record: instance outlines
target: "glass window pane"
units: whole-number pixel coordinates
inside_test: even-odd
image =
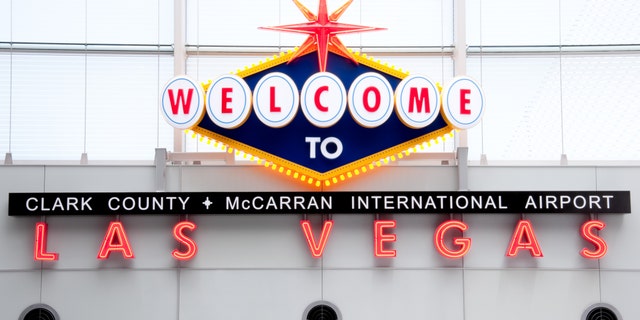
[[[560,59],[558,55],[545,57],[493,56],[476,57],[469,59],[469,73],[481,82],[487,98],[487,109],[481,126],[469,130],[470,160],[479,160],[482,153],[487,154],[489,160],[559,160],[563,149],[569,160],[640,160],[640,128],[635,122],[640,113],[636,106],[634,92],[640,92],[640,84],[635,80],[640,76],[639,57],[632,55],[563,55],[562,60],[562,91],[560,85]]]
[[[467,1],[467,42],[471,45],[559,45],[559,19],[558,0],[519,1],[499,0],[484,0],[480,1]]]
[[[253,64],[257,64],[261,61],[266,61],[267,55],[261,54],[227,55],[201,55],[193,54],[188,57],[186,65],[187,74],[194,79],[203,82],[217,77],[224,74],[234,73],[247,67],[249,67]]]
[[[5,71],[0,78],[0,94],[2,121],[0,125],[0,147],[3,152],[12,152],[14,160],[79,160],[85,144],[85,56],[80,54],[37,54],[13,53],[13,83],[9,84],[9,54],[0,55],[0,70]],[[173,58],[135,55],[87,55],[86,148],[90,160],[153,160],[155,147],[163,147],[171,151],[173,144],[173,130],[159,115],[158,101],[161,88],[173,73]]]
[[[637,94],[640,90],[640,57],[636,55],[620,55],[610,56],[585,55],[581,56],[563,56],[562,74],[563,86],[562,94],[564,121],[564,140],[566,152],[569,160],[640,160],[640,127],[637,122],[640,117],[640,110],[637,105]]]
[[[615,1],[608,1],[562,0],[562,44],[571,45],[581,45],[598,44],[602,45],[615,44],[640,44],[640,6],[640,2],[631,0]]]
[[[10,0],[0,0],[0,42],[9,42],[11,39],[11,4]]]
[[[467,36],[469,45],[559,45],[561,40],[562,45],[598,45],[621,44],[640,44],[640,20],[636,17],[640,16],[640,1],[619,1],[552,0],[530,1],[484,0],[482,1],[467,1]],[[562,36],[560,40],[560,29]]]
[[[159,146],[171,150],[173,145],[173,131],[159,114],[159,97],[163,86],[173,75],[173,61],[172,57],[156,56],[128,55],[93,55],[89,57],[88,64],[87,95],[87,151],[90,160],[153,160],[155,148]]]
[[[44,55],[35,54],[13,53],[13,71],[12,102],[10,118],[11,124],[11,146],[14,160],[79,160],[83,149],[84,85],[84,57],[80,55],[50,54]]]
[[[0,4],[0,41],[29,42],[62,43],[84,43],[137,44],[173,43],[173,1],[144,0],[140,1],[95,1],[75,0],[57,1],[35,0],[14,1],[2,0]]]
[[[10,55],[7,53],[0,53],[0,156],[9,151],[9,140],[10,110],[10,80],[11,76],[10,65]]]
[[[400,1],[360,1],[362,16],[362,21],[352,20],[356,23],[370,26],[387,28],[387,30],[373,32],[361,33],[362,45],[383,47],[394,46],[450,46],[453,42],[453,1],[448,0],[436,1],[410,0]],[[358,34],[352,37],[360,37]]]
[[[308,21],[292,2],[271,0],[254,0],[230,2],[223,5],[217,2],[191,1],[187,3],[187,41],[189,45],[282,46],[286,47],[299,46],[307,36],[259,29],[259,27],[303,23]],[[453,8],[452,1],[422,1],[416,0],[364,2],[355,0],[337,21],[344,23],[386,28],[388,30],[340,36],[341,40],[349,47],[368,46],[431,46],[448,45],[452,44]],[[319,1],[315,0],[300,1],[313,13],[317,13]],[[327,0],[329,14],[346,2],[343,0]]]
[[[229,45],[274,46],[278,45],[278,32],[257,29],[258,27],[275,25],[279,24],[279,4],[277,0],[252,0],[248,1],[230,1],[222,3],[217,1],[188,1],[187,6],[187,43],[191,45]],[[302,14],[297,13],[302,18]],[[291,6],[295,7],[291,2]]]
[[[49,42],[56,43],[60,42],[69,43],[80,43],[85,41],[85,1],[81,0],[56,1],[38,0],[27,0],[25,1],[11,1],[12,13],[12,33],[14,42]]]
[[[380,60],[381,63],[386,63],[389,65],[408,72],[411,74],[418,74],[428,76],[432,81],[443,83],[453,78],[454,72],[454,66],[453,61],[450,56],[437,56],[416,54],[414,55],[382,54],[376,55],[374,52],[373,56],[376,60]]]
[[[88,18],[87,33],[88,43],[127,44],[142,44],[173,43],[173,1],[141,0],[132,1],[126,0],[113,0],[109,1],[89,1],[87,11]]]
[[[558,56],[501,56],[472,57],[468,59],[468,74],[480,82],[486,97],[486,108],[482,124],[469,130],[469,160],[479,160],[482,153],[487,154],[488,160],[559,160],[562,152],[560,100],[560,73]]]

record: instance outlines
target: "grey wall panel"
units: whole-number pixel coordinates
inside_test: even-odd
[[[640,274],[637,269],[629,270],[601,271],[601,285],[602,293],[600,298],[593,303],[600,302],[610,304],[620,312],[622,319],[638,319],[640,316],[640,305],[638,302],[638,297],[637,290],[640,286]]]
[[[303,268],[317,266],[317,262],[312,259],[307,249],[305,239],[299,224],[300,216],[290,215],[277,215],[255,216],[244,215],[232,216],[211,216],[193,215],[188,218],[197,224],[198,228],[191,234],[198,245],[198,255],[191,261],[184,264],[196,268]]]
[[[301,182],[299,183],[292,179],[262,166],[186,166],[181,168],[181,179],[182,191],[303,191],[308,190],[313,191],[317,191],[318,189]]]
[[[632,213],[625,215],[601,215],[598,217],[608,225],[600,232],[601,236],[607,241],[608,249],[607,255],[601,261],[601,267],[606,268],[640,269],[640,247],[637,245],[638,241],[638,226],[640,226],[640,168],[632,167],[607,167],[603,168],[598,168],[598,186],[599,190],[631,190],[631,207]]]
[[[350,179],[346,182],[320,188],[294,179],[276,171],[260,166],[185,166],[171,168],[171,177],[180,177],[182,191],[324,191],[347,191],[351,190],[366,191],[377,191],[381,190],[394,191],[432,190],[437,191],[457,190],[457,168],[450,166],[423,167],[393,166],[386,166],[380,167]],[[180,172],[175,172],[176,168],[180,168]]]
[[[538,318],[577,319],[588,305],[602,301],[616,306],[627,320],[640,317],[633,294],[640,262],[636,228],[640,221],[636,214],[599,216],[608,225],[600,234],[609,244],[609,254],[599,261],[581,258],[579,251],[590,244],[579,236],[579,228],[589,215],[525,215],[532,222],[545,257],[533,258],[524,250],[515,259],[504,256],[519,214],[496,215],[454,215],[470,226],[464,236],[472,238],[471,250],[464,259],[452,260],[440,256],[433,247],[433,234],[437,225],[450,215],[381,215],[380,219],[395,219],[397,240],[390,247],[397,250],[397,257],[392,259],[375,258],[373,254],[373,215],[333,215],[335,225],[322,259],[312,258],[299,225],[300,215],[221,216],[191,215],[187,217],[199,227],[190,234],[199,246],[199,254],[190,261],[179,263],[170,256],[177,244],[170,231],[180,217],[121,216],[136,258],[126,261],[117,253],[104,262],[95,258],[112,216],[88,217],[46,217],[49,227],[48,250],[60,253],[59,261],[42,263],[33,261],[34,225],[41,217],[8,217],[8,192],[104,192],[155,191],[155,172],[152,166],[0,166],[0,281],[9,316],[40,300],[53,306],[64,319],[87,319],[88,310],[101,310],[93,319],[177,319],[197,319],[213,315],[217,318],[263,318],[265,310],[268,318],[300,319],[304,308],[313,301],[325,299],[337,305],[347,319],[415,319],[427,309],[432,317],[444,319],[489,319]],[[470,167],[470,190],[631,190],[632,211],[640,207],[640,168],[634,167]],[[166,191],[319,191],[262,167],[231,166],[168,166]],[[420,167],[390,166],[377,169],[352,181],[319,190],[457,190],[457,168],[448,166]],[[321,215],[310,215],[316,237],[320,234]],[[40,285],[41,265],[44,278]]]
[[[376,167],[375,169],[350,180],[346,183],[339,183],[324,189],[334,191],[378,191],[382,190],[389,191],[449,191],[458,189],[457,172],[457,168],[452,166],[396,166],[390,165],[388,166]]]
[[[41,274],[40,270],[31,270],[29,271],[6,271],[0,272],[0,298],[0,310],[1,318],[6,319],[18,319],[21,312],[31,305],[38,303],[50,303],[45,299],[41,301],[40,297],[41,279]]]
[[[183,191],[182,188],[182,177],[181,179],[182,171],[182,166],[167,166],[165,169],[164,180],[165,178],[164,191],[171,192],[179,192]]]
[[[177,311],[177,272],[173,270],[144,270],[117,269],[113,270],[59,271],[47,271],[43,272],[42,299],[58,311],[62,320],[84,320],[89,319],[100,320],[123,319],[176,319]]]
[[[8,193],[15,192],[42,192],[44,187],[44,171],[42,166],[0,166],[0,252],[3,258],[0,261],[0,270],[9,270],[38,268],[40,264],[33,261],[34,233],[34,227],[36,222],[42,220],[39,218],[20,218],[8,216]]]
[[[465,294],[466,320],[510,320],[514,319],[525,320],[552,319],[578,319],[586,307],[591,304],[599,301],[599,286],[598,271],[569,270],[563,271],[527,269],[508,270],[465,270]]]
[[[596,186],[596,173],[594,167],[515,167],[473,166],[469,168],[469,189],[475,191],[490,191],[494,190],[503,191],[509,190],[513,191],[552,190],[595,190]]]
[[[307,305],[322,298],[321,291],[322,274],[317,270],[266,270],[262,269],[234,270],[187,270],[180,270],[180,283],[181,287],[180,296],[180,320],[221,319],[300,319]]]
[[[151,192],[155,191],[155,168],[150,166],[46,166],[46,187],[45,191],[50,192],[147,192]]]
[[[344,319],[370,319],[374,320],[393,319],[403,320],[424,319],[441,319],[446,320],[463,319],[463,305],[462,292],[463,288],[461,270],[409,270],[387,269],[355,269],[351,270],[324,270],[324,299],[333,303],[340,309]]]

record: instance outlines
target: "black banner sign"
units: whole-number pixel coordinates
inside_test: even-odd
[[[228,214],[360,214],[437,214],[441,213],[490,214],[524,213],[528,214],[547,213],[596,213],[609,214],[630,213],[630,191],[509,191],[505,192],[167,192],[145,193],[9,193],[9,216],[106,215],[160,215],[205,214],[221,215]]]

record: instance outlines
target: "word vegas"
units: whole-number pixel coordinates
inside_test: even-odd
[[[453,259],[462,258],[469,252],[472,244],[472,238],[460,236],[469,228],[467,224],[458,220],[447,220],[438,225],[433,236],[433,243],[438,253],[444,257]],[[125,259],[134,259],[134,252],[122,222],[113,220],[109,225],[97,253],[97,258],[102,260],[108,259],[111,253],[121,254]],[[528,220],[519,220],[515,227],[507,247],[506,257],[515,257],[522,251],[526,251],[533,257],[543,257],[543,253],[536,236],[532,223]],[[396,257],[396,250],[391,248],[393,242],[397,242],[397,237],[393,230],[397,225],[396,220],[375,220],[373,224],[373,253],[376,258],[391,258]],[[579,254],[588,259],[600,259],[607,253],[607,243],[596,233],[605,228],[605,223],[598,220],[589,220],[580,226],[580,236],[590,244],[580,250]],[[198,226],[190,221],[181,221],[174,226],[172,231],[173,237],[176,241],[176,248],[170,254],[177,260],[184,261],[193,259],[198,251],[198,245],[186,232],[192,233]],[[314,234],[310,220],[300,220],[300,225],[312,257],[317,258],[322,257],[334,224],[334,220],[327,220],[323,221],[320,235]],[[59,259],[59,253],[47,250],[48,226],[45,222],[38,222],[35,226],[34,259],[38,261],[54,261]]]

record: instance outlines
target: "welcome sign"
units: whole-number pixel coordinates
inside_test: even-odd
[[[444,89],[425,75],[414,75],[376,61],[364,54],[353,53],[340,42],[338,34],[380,30],[379,28],[338,23],[337,20],[351,2],[347,3],[329,15],[324,0],[320,4],[317,15],[294,0],[309,22],[298,24],[264,28],[282,31],[307,34],[308,38],[300,47],[235,73],[217,77],[202,85],[186,76],[178,76],[169,81],[162,92],[161,111],[166,121],[176,128],[191,130],[203,136],[224,144],[229,152],[242,152],[258,163],[302,182],[319,187],[345,181],[382,165],[410,155],[417,146],[450,134],[453,130],[470,128],[479,122],[484,112],[485,100],[481,87],[469,77],[455,77]]]

